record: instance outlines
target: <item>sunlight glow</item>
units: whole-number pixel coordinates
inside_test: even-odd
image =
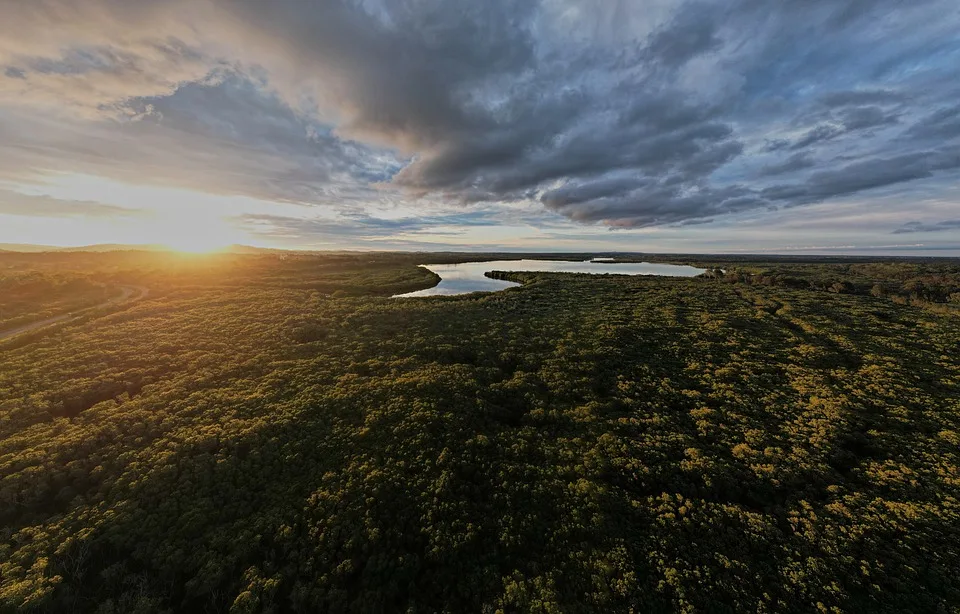
[[[44,177],[42,182],[13,186],[14,191],[33,196],[45,196],[68,202],[95,202],[117,207],[125,211],[108,217],[79,217],[68,220],[57,220],[60,224],[49,218],[37,218],[33,221],[42,221],[42,232],[29,232],[30,220],[23,220],[24,229],[20,235],[25,240],[32,240],[29,235],[42,235],[42,243],[57,245],[83,245],[101,243],[114,243],[164,246],[176,251],[192,253],[207,253],[223,249],[234,244],[257,245],[258,241],[236,221],[245,214],[277,213],[289,209],[300,212],[297,206],[263,201],[241,196],[218,195],[177,188],[130,184],[96,176],[77,174],[52,174]]]
[[[235,228],[224,218],[205,211],[180,211],[175,210],[150,215],[150,230],[141,233],[142,242],[162,245],[177,251],[191,253],[207,253],[221,250],[233,244],[242,243],[250,238]]]

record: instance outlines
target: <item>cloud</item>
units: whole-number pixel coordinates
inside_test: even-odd
[[[944,150],[913,153],[889,158],[876,158],[855,162],[830,170],[819,170],[813,173],[802,183],[775,185],[761,191],[759,195],[770,202],[781,202],[789,206],[794,206],[820,202],[865,191],[931,177],[938,171],[954,171],[960,167],[960,153],[956,150]]]
[[[919,139],[941,140],[955,138],[960,136],[960,105],[940,108],[930,113],[914,124],[908,132],[908,136]]]
[[[341,242],[345,238],[366,241],[375,241],[383,239],[397,239],[399,235],[408,236],[427,232],[440,226],[449,228],[486,227],[499,225],[498,219],[485,212],[474,212],[464,214],[421,216],[390,219],[379,218],[363,213],[348,213],[332,218],[317,218],[309,219],[267,214],[249,214],[238,217],[235,221],[257,235],[292,242],[307,242],[321,237],[334,242]]]
[[[0,152],[5,162],[0,178],[12,182],[40,181],[50,170],[86,173],[260,199],[330,206],[362,231],[391,229],[362,217],[374,203],[422,208],[439,201],[467,208],[528,201],[577,222],[622,228],[690,223],[753,211],[801,206],[956,176],[960,47],[955,36],[960,20],[951,0],[874,0],[700,1],[662,0],[646,4],[592,0],[273,0],[109,0],[24,2],[0,0]],[[445,223],[424,213],[423,223]]]
[[[829,107],[837,107],[871,105],[897,104],[905,101],[906,97],[903,93],[892,90],[875,89],[877,90],[853,90],[830,92],[823,95],[819,100],[825,105]]]
[[[865,106],[859,107],[847,108],[841,111],[840,115],[845,131],[848,132],[898,123],[900,119],[896,113],[887,113],[882,108],[875,106]]]
[[[784,161],[767,165],[761,168],[759,174],[761,176],[768,177],[790,173],[810,168],[815,166],[815,162],[809,154],[804,152],[800,152],[792,155]]]
[[[821,145],[864,130],[889,126],[899,123],[899,111],[885,109],[879,106],[853,106],[849,103],[839,104],[835,102],[826,108],[818,107],[792,120],[794,124],[803,124],[812,120],[818,123],[793,140],[781,138],[770,141],[764,147],[765,152],[775,152],[785,150],[804,150],[816,145]],[[850,92],[846,94],[856,94],[851,100],[859,99],[863,93]],[[842,93],[837,93],[831,97],[842,99]]]
[[[825,141],[831,140],[843,134],[847,131],[844,127],[835,125],[825,124],[810,130],[795,142],[790,145],[790,150],[795,150],[804,149],[814,144]]]
[[[908,222],[901,227],[895,230],[892,234],[926,233],[948,231],[960,231],[960,219],[956,220],[949,220],[933,223],[925,223],[917,221]]]
[[[646,48],[647,55],[652,61],[661,63],[666,69],[674,69],[698,56],[720,48],[723,42],[717,32],[718,21],[713,7],[706,4],[691,4],[678,11],[671,22],[651,35]]]
[[[137,121],[88,121],[66,118],[35,117],[22,112],[0,117],[0,156],[4,160],[0,180],[44,182],[46,173],[39,169],[57,168],[57,160],[68,160],[70,172],[105,177],[127,183],[182,187],[200,191],[285,202],[325,204],[374,199],[379,192],[371,185],[388,177],[401,166],[395,157],[337,137],[330,128],[291,108],[281,98],[236,75],[223,75],[214,83],[192,83],[181,86],[174,94],[136,99],[127,108]]]
[[[142,215],[140,211],[122,207],[113,206],[91,201],[66,201],[47,196],[22,194],[14,191],[0,189],[0,215],[12,215],[28,217],[45,217],[49,218],[78,217],[101,218],[134,217]]]

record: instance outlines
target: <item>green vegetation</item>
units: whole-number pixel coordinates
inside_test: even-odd
[[[512,273],[525,286],[490,295],[394,300],[387,295],[428,287],[436,280],[416,265],[423,255],[228,256],[180,258],[159,254],[0,254],[0,269],[12,275],[81,275],[111,292],[124,283],[151,288],[147,299],[0,344],[0,611],[80,612],[713,612],[959,612],[960,594],[960,318],[948,311],[892,301],[910,279],[960,274],[959,264],[705,263],[737,275],[693,279]],[[807,279],[807,284],[757,283],[757,276]],[[809,278],[847,284],[837,293]],[[890,290],[880,297],[869,292],[877,282]]]
[[[924,307],[945,313],[960,314],[960,266],[942,261],[914,262],[900,260],[896,262],[856,262],[830,265],[814,264],[790,265],[785,263],[741,265],[732,263],[708,265],[714,267],[706,276],[727,282],[826,291],[836,293],[868,295],[879,298],[885,297],[898,303]]]
[[[7,274],[0,270],[0,331],[11,329],[37,321],[93,306],[108,301],[112,294],[105,285],[91,280],[85,276],[73,274],[46,274],[35,271]]]

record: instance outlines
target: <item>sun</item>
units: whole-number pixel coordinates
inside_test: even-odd
[[[178,237],[164,241],[163,245],[173,251],[191,254],[207,254],[225,250],[232,243],[218,240],[211,240],[205,237],[197,237],[187,236],[185,237]]]
[[[155,225],[153,229],[154,242],[177,252],[196,254],[204,254],[222,251],[234,244],[240,243],[244,240],[238,230],[221,217],[204,214],[198,211],[188,212],[169,212],[154,219]]]
[[[66,220],[56,226],[47,222],[43,231],[48,238],[44,242],[68,245],[101,243],[163,247],[176,252],[199,254],[221,251],[233,245],[256,242],[242,222],[244,216],[263,212],[275,204],[244,197],[213,194],[186,189],[126,183],[94,175],[72,174],[51,175],[42,185],[23,187],[24,194],[74,202],[100,203],[114,208],[115,214],[91,219]]]
[[[156,243],[163,245],[174,251],[195,254],[202,254],[220,251],[241,240],[236,231],[222,220],[187,215],[178,217],[160,225],[155,230]]]

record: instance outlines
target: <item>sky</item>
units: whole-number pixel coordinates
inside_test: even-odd
[[[624,0],[0,0],[0,243],[79,245],[99,243],[159,243],[193,251],[236,243],[268,247],[323,249],[834,253],[960,255],[960,4],[953,0]]]

